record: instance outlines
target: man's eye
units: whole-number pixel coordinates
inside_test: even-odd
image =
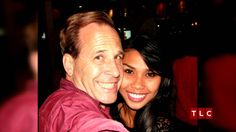
[[[93,59],[98,60],[102,60],[103,58],[104,57],[100,55],[98,56],[97,56]]]
[[[133,71],[129,69],[125,69],[124,72],[128,74],[132,74],[133,72]]]
[[[115,58],[121,60],[123,59],[123,55],[119,55]]]

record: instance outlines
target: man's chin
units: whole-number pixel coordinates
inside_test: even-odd
[[[100,101],[102,104],[106,105],[111,104],[115,102],[117,98],[117,96],[115,97],[110,97],[104,100]]]

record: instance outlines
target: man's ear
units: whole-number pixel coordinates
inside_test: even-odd
[[[63,62],[63,66],[67,74],[67,75],[72,76],[73,75],[74,63],[74,58],[69,54],[64,54],[62,60]]]

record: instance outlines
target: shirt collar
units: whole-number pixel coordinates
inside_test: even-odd
[[[100,111],[109,111],[109,107],[106,106],[105,109],[100,107],[100,102],[97,100],[96,100],[89,95],[85,92],[78,88],[76,88],[74,84],[70,81],[64,78],[62,78],[60,82],[60,88],[67,90],[72,90],[76,92],[80,92],[79,93],[84,95],[85,96],[86,96],[92,100],[98,107],[100,109],[102,110]]]

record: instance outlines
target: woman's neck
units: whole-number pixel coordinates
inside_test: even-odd
[[[130,108],[125,104],[124,103],[120,103],[119,105],[118,103],[118,109],[120,109],[120,116],[121,118],[124,122],[127,127],[132,128],[134,127],[134,120],[136,112],[137,111]]]

